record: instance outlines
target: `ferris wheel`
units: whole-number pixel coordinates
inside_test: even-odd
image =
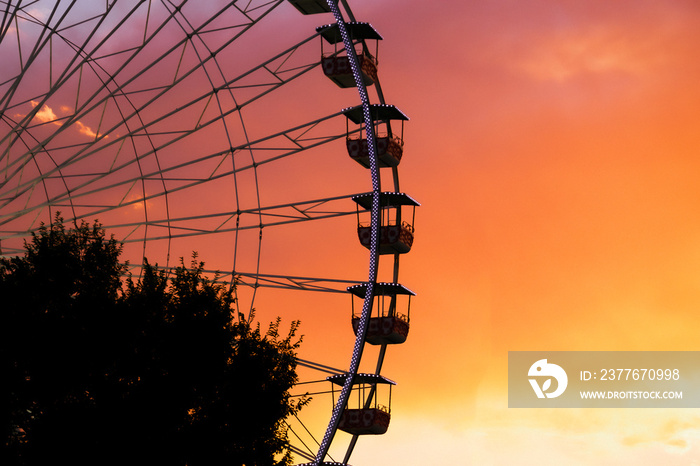
[[[311,393],[312,403],[287,425],[297,463],[347,464],[359,437],[387,432],[391,404],[381,398],[395,383],[381,373],[388,346],[404,343],[409,332],[411,290],[399,282],[399,257],[411,250],[414,236],[413,218],[418,202],[398,188],[405,114],[386,100],[379,81],[378,60],[380,33],[368,22],[357,20],[346,0],[269,0],[190,2],[186,0],[26,1],[0,2],[0,255],[21,255],[24,239],[59,212],[66,222],[97,219],[121,242],[134,274],[144,258],[167,269],[194,250],[221,279],[236,282],[236,304],[245,316],[265,309],[292,320],[280,307],[300,308],[313,321],[306,331],[320,334],[310,345],[312,355],[300,355],[300,394]],[[345,311],[328,310],[341,298]]]

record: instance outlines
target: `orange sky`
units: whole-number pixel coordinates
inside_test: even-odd
[[[507,352],[515,350],[700,350],[696,335],[700,324],[700,189],[698,185],[700,142],[700,6],[693,1],[537,1],[443,2],[362,0],[350,2],[359,21],[370,21],[382,35],[379,74],[387,101],[407,113],[405,156],[400,166],[402,189],[423,204],[417,211],[415,245],[401,261],[401,283],[414,290],[409,341],[390,350],[383,374],[399,383],[393,390],[392,422],[388,434],[360,440],[351,465],[403,464],[532,465],[696,464],[700,455],[700,413],[696,410],[553,410],[507,409]],[[366,250],[356,242],[354,217],[341,217],[309,230],[305,225],[266,230],[262,261],[267,272],[363,280],[366,275]],[[256,302],[259,320],[280,314],[286,319],[301,318],[305,341],[301,356],[342,368],[348,365],[353,341],[349,323],[349,296],[282,292],[262,289]],[[341,142],[328,151],[312,154],[297,162],[260,169],[264,202],[271,204],[313,196],[370,190],[365,172],[346,158]],[[355,92],[324,83],[301,86],[288,95],[291,107],[252,109],[247,114],[250,133],[261,134],[301,114],[317,117],[356,103]],[[179,251],[197,249],[211,267],[230,268],[231,245],[222,239],[181,243]],[[270,18],[274,27],[290,27],[289,37],[297,41],[331,18],[302,18],[287,5],[282,16]],[[215,199],[232,199],[229,185],[173,197],[185,213]],[[220,142],[214,136],[181,146],[192,151]],[[62,111],[56,105],[40,113],[49,121]],[[77,128],[95,134],[98,117]],[[165,209],[156,199],[148,206],[154,213]],[[249,248],[240,254],[249,264],[254,255]],[[256,230],[245,237],[255,244]]]
[[[410,342],[392,354],[398,378],[396,413],[387,440],[392,450],[376,459],[358,454],[355,464],[380,464],[397,451],[402,464],[693,464],[700,456],[700,417],[697,410],[508,410],[506,386],[507,351],[518,350],[698,350],[700,238],[698,183],[700,103],[698,54],[700,46],[700,8],[692,2],[469,2],[447,1],[438,8],[424,2],[409,2],[401,12],[378,6],[368,7],[378,18],[372,22],[385,36],[381,62],[390,80],[384,85],[412,118],[408,128],[406,158],[401,166],[403,187],[425,204],[418,213],[416,248],[404,262],[406,279],[418,292]],[[399,402],[412,406],[407,421],[402,421]]]

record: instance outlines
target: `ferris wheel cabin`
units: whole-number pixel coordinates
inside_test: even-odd
[[[353,379],[352,393],[347,406],[344,410],[339,422],[338,429],[353,435],[371,435],[384,434],[388,429],[390,420],[391,400],[391,386],[396,383],[380,375],[358,373]],[[334,385],[343,386],[348,374],[339,374],[326,378]],[[388,399],[386,393],[382,393],[382,401],[387,404],[378,404],[380,386],[388,386]]]
[[[330,13],[331,11],[328,5],[326,0],[288,0],[295,8],[303,14],[306,15],[324,13]]]
[[[404,122],[409,119],[402,111],[392,105],[382,105],[376,104],[370,106],[370,115],[372,119],[374,132],[376,139],[376,147],[378,166],[382,168],[387,167],[396,167],[400,163],[403,153],[403,140]],[[368,143],[364,126],[364,118],[362,106],[358,106],[342,110],[346,117],[347,131],[346,144],[348,153],[351,158],[366,168],[370,167]],[[350,122],[359,125],[359,137],[351,137]],[[394,128],[392,128],[391,121],[401,121],[400,132],[396,133]]]
[[[410,317],[410,297],[416,294],[402,285],[395,283],[375,283],[374,290],[376,315],[370,318],[365,340],[369,344],[375,345],[390,344],[399,344],[406,341],[409,329]],[[364,300],[367,292],[367,283],[347,287],[347,291],[353,296],[352,311],[352,322],[353,330],[356,336],[359,326],[360,316],[355,313],[355,297]],[[399,296],[408,298],[399,300]]]
[[[414,238],[414,231],[415,207],[421,205],[405,193],[385,192],[380,194],[380,206],[381,212],[379,248],[379,254],[401,254],[409,252],[412,246]],[[371,221],[367,217],[372,208],[373,193],[366,193],[351,198],[357,203],[358,235],[361,244],[368,249],[371,247]],[[404,208],[411,208],[411,222],[404,220]]]
[[[321,45],[321,62],[324,74],[341,88],[349,88],[357,86],[355,80],[349,58],[342,47],[344,43],[337,23],[321,26],[316,29],[322,38]],[[346,27],[357,56],[364,85],[370,87],[377,79],[377,69],[378,41],[384,39],[369,23],[357,22],[347,22]],[[369,50],[366,43],[370,40],[374,42],[375,48],[374,55]],[[334,47],[332,52],[327,52],[324,46],[326,42]]]

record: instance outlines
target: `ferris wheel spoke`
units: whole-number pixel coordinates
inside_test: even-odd
[[[122,116],[121,122],[129,122],[196,71],[204,68],[208,60],[214,60],[218,52],[226,47],[254,25],[255,20],[229,27],[230,29],[243,28],[237,34],[215,50],[200,58],[190,69],[175,77],[172,82],[162,86],[151,86],[146,89],[137,86],[134,90],[130,86],[153,67],[177,50],[186,46],[189,40],[200,32],[213,32],[204,30],[207,25],[224,12],[225,7],[186,37],[167,50],[131,77],[124,79],[120,77],[129,63],[137,58],[141,52],[173,16],[175,11],[138,47],[127,49],[133,52],[116,71],[110,72],[100,64],[104,59],[114,56],[115,52],[108,53],[103,56],[96,56],[96,51],[107,39],[100,42],[90,54],[86,54],[80,65],[71,70],[66,69],[52,90],[49,90],[27,115],[15,127],[15,131],[8,133],[0,142],[27,127],[43,107],[54,90],[64,86],[69,78],[79,70],[82,78],[82,66],[86,65],[95,69],[95,74],[109,76],[108,80],[90,96],[86,98],[81,106],[77,105],[74,114],[54,122],[63,121],[60,128],[51,136],[56,137],[62,131],[78,124],[85,117],[101,107],[105,108],[108,100],[157,90],[156,94],[128,114]],[[313,39],[315,34],[298,44],[231,80],[165,114],[135,128],[122,138],[132,135],[146,134],[151,127],[176,114],[181,114],[193,106],[209,99],[221,90],[231,90],[246,87],[237,83],[257,70],[264,69],[269,70],[270,64],[281,59],[283,64],[300,47]],[[245,101],[221,115],[190,130],[182,130],[185,136],[228,115],[251,103],[280,86],[305,73],[319,64],[314,62],[295,68],[297,72],[283,79],[280,77],[289,73],[290,69],[279,67],[271,72],[276,79],[265,90],[252,95]],[[91,147],[118,131],[120,123],[97,135],[93,143],[84,145],[86,149]],[[68,162],[77,162],[105,147],[100,145],[85,154],[78,150]],[[31,154],[49,145],[50,140],[43,140],[26,153]],[[278,6],[279,2],[268,2],[251,9],[255,10],[264,6]],[[22,162],[24,158],[18,157],[6,165],[9,167]],[[118,143],[121,138],[115,138],[107,146]],[[124,81],[115,88],[112,83]],[[242,12],[234,3],[233,7]],[[79,96],[79,91],[76,97],[76,104]],[[136,6],[130,13],[135,12]]]
[[[323,372],[334,375],[338,375],[344,373],[344,371],[333,367],[314,362],[298,358],[297,359],[297,363],[302,366],[317,370],[318,371]]]
[[[350,195],[345,195],[337,197],[303,201],[294,203],[241,210],[183,217],[171,217],[158,220],[154,219],[143,221],[118,224],[105,224],[105,227],[116,230],[122,230],[126,228],[153,227],[160,227],[168,230],[168,234],[158,235],[157,233],[148,237],[152,241],[212,234],[254,229],[260,229],[302,222],[327,219],[356,214],[356,209],[351,207],[350,202],[338,202],[351,200],[354,196]],[[201,225],[204,220],[214,220],[213,227],[209,229],[187,225]],[[125,243],[144,240],[140,237],[131,239],[127,236],[121,240]],[[336,208],[330,207],[337,204]]]
[[[323,278],[300,277],[285,275],[278,275],[255,273],[257,274],[236,271],[235,275],[239,285],[246,286],[266,287],[282,289],[346,294],[348,286],[357,285],[357,281],[339,279]],[[335,371],[338,373],[343,371]]]
[[[65,205],[88,209],[81,214],[92,216],[115,209],[146,202],[170,192],[182,191],[203,183],[209,182],[286,158],[345,137],[347,133],[341,132],[317,131],[320,125],[339,116],[340,112],[255,140],[232,149],[235,153],[246,151],[259,155],[252,161],[233,168],[222,170],[220,165],[231,156],[231,150],[220,151],[146,173],[140,171],[134,175],[111,183],[104,182],[115,177],[137,163],[131,159],[121,165],[109,167],[107,171],[91,173],[87,172],[67,174],[65,168],[73,164],[55,164],[56,172],[52,175],[42,175],[24,183],[23,189],[16,185],[5,185],[0,196],[0,202],[6,205],[34,188],[37,183],[42,183],[49,179],[60,179],[64,189],[46,196],[46,201],[18,208],[11,212],[0,214],[0,224],[29,213],[52,205],[57,206]],[[141,180],[158,180],[164,182],[177,183],[161,190],[135,197],[127,198],[137,182]],[[92,199],[98,193],[121,188],[124,193],[116,204],[108,205],[80,204],[80,198]],[[176,176],[177,173],[193,173],[192,167],[219,159],[209,175],[198,178],[185,178]],[[148,150],[142,155],[141,160],[167,147],[167,143],[160,147]],[[74,181],[68,186],[70,180]]]
[[[332,115],[268,136],[246,144],[231,148],[231,152],[243,150],[272,151],[283,151],[286,146],[270,147],[258,147],[264,143],[276,139],[289,142],[293,146],[288,150],[273,157],[267,157],[254,163],[258,165],[267,163],[319,145],[327,143],[344,136],[344,133],[311,137],[303,137],[320,123],[341,114],[337,113]],[[241,110],[239,108],[221,114],[208,122],[198,125],[188,130],[146,134],[149,138],[161,135],[176,135],[156,147],[131,160],[127,160],[120,165],[110,167],[110,173],[119,171],[136,163],[141,159],[151,156],[186,137],[217,121],[221,120],[230,113]],[[115,161],[125,139],[138,136],[141,129],[145,128],[145,125],[138,129],[131,131],[126,135],[116,139],[109,143],[95,148],[83,154],[84,149],[91,148],[94,144],[84,143],[79,151],[80,156],[76,155],[58,164],[41,177],[64,176],[59,170],[74,164],[104,151],[110,146],[120,144]],[[179,169],[183,166],[205,161],[210,158],[219,156],[227,152],[220,152],[197,159],[159,171],[158,174]],[[88,177],[87,181],[76,187],[73,191],[79,190],[85,186],[100,180],[103,173],[98,173],[98,177],[90,178],[89,174],[82,173],[79,177]],[[13,188],[21,194],[31,187],[31,181],[26,181]],[[254,164],[250,164],[237,169],[242,170],[253,168]],[[74,145],[56,148],[60,150],[78,146]],[[9,178],[18,173],[16,171],[5,175]],[[148,177],[156,175],[152,173],[143,176]],[[32,149],[28,149],[27,153],[32,155]],[[2,169],[8,171],[10,164]],[[126,180],[121,183],[130,183],[132,180]],[[60,202],[60,197],[54,200]],[[299,135],[293,134],[299,131]],[[71,192],[71,196],[76,195]]]

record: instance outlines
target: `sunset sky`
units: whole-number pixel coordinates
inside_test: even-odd
[[[383,63],[389,88],[412,117],[402,183],[425,205],[420,212],[415,253],[405,264],[419,292],[407,358],[393,363],[403,371],[396,401],[412,407],[406,421],[397,413],[385,441],[403,464],[696,464],[700,455],[700,419],[697,410],[508,410],[505,376],[508,350],[697,350],[698,306],[700,302],[698,192],[700,99],[698,55],[700,44],[700,9],[692,2],[448,2],[436,8],[425,2],[410,2],[398,11],[373,5],[373,22],[385,35]],[[357,464],[377,464],[358,451]]]
[[[507,352],[517,350],[697,350],[700,321],[700,190],[697,183],[700,170],[700,62],[700,6],[692,1],[558,2],[547,1],[431,2],[408,1],[399,8],[389,2],[362,2],[357,6],[384,36],[380,57],[382,85],[408,115],[405,161],[401,165],[402,187],[424,204],[418,211],[415,249],[401,264],[406,283],[418,292],[412,315],[411,335],[405,346],[393,352],[385,373],[398,380],[391,430],[370,449],[358,449],[354,464],[580,464],[700,464],[700,412],[689,409],[665,410],[520,410],[507,408]]]
[[[386,100],[406,113],[404,156],[400,166],[401,189],[423,204],[416,211],[414,250],[401,258],[401,283],[418,294],[411,302],[411,329],[407,342],[390,349],[382,373],[398,383],[392,392],[392,421],[386,435],[361,438],[350,463],[357,466],[454,464],[461,465],[700,465],[700,409],[508,409],[507,404],[507,359],[509,351],[656,350],[700,350],[700,59],[700,4],[693,0],[555,1],[549,0],[429,1],[351,0],[356,19],[370,22],[384,38],[379,51],[379,74]],[[354,216],[328,220],[325,227],[309,230],[305,225],[266,231],[261,262],[265,272],[364,280],[368,253],[356,240]],[[300,357],[347,369],[353,344],[349,296],[262,290],[255,300],[260,322],[281,314],[286,321],[300,318],[305,339]],[[344,156],[342,143],[332,146],[338,155],[323,152],[297,166],[282,163],[260,168],[263,204],[270,205],[323,195],[371,190],[366,172]],[[246,115],[251,137],[272,132],[300,114],[314,118],[357,104],[357,95],[326,82],[291,88],[290,106],[252,108]],[[331,22],[331,17],[304,17],[285,4],[260,44],[279,39],[275,28],[288,28],[291,41],[313,34],[315,26]],[[230,185],[172,195],[171,215],[192,215],[199,206],[232,199]],[[232,246],[225,241],[200,240],[180,243],[174,255],[195,249],[212,268],[228,270]],[[34,117],[48,129],[69,110],[72,88],[66,86],[64,103],[60,93]],[[73,137],[99,138],[100,109],[76,122]],[[194,152],[219,142],[205,130],[206,136],[180,146]],[[18,119],[39,104],[20,98],[12,116]],[[156,198],[147,204],[156,217],[166,210]],[[241,251],[240,261],[254,261],[255,246]],[[253,52],[225,64],[249,66]],[[254,190],[244,182],[241,196],[255,197]],[[258,231],[241,234],[255,245]],[[106,144],[120,136],[115,132],[102,141]],[[197,93],[196,84],[183,91]]]

